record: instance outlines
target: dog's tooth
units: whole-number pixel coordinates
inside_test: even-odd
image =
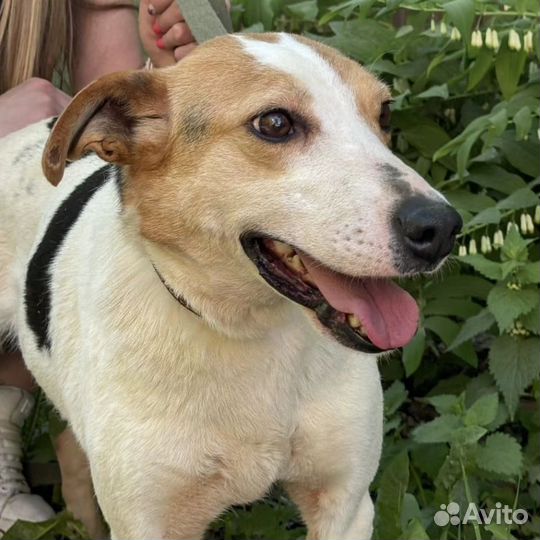
[[[303,280],[311,285],[315,287],[317,287],[316,283],[310,275],[309,272],[305,271],[307,272],[303,275]]]
[[[305,268],[300,258],[296,253],[295,255],[289,258],[288,259],[288,266],[294,270],[299,273],[305,273]]]
[[[291,256],[295,253],[292,247],[282,242],[281,242],[274,240],[272,250],[278,255],[282,257],[286,257]]]
[[[353,328],[358,329],[362,327],[362,324],[360,320],[353,314],[349,314],[347,317],[348,324]]]

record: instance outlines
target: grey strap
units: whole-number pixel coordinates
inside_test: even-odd
[[[232,23],[224,0],[177,0],[182,14],[190,29],[196,41],[200,43],[219,36],[232,32]]]

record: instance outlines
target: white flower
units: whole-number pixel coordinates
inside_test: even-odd
[[[528,213],[526,216],[526,224],[527,232],[530,234],[534,234],[534,226],[532,218]]]
[[[520,35],[513,29],[512,28],[509,32],[508,41],[508,45],[510,49],[518,51],[521,50],[522,46],[521,44]]]
[[[492,32],[491,28],[488,28],[486,31],[485,42],[487,48],[493,48]]]
[[[469,243],[469,249],[468,247],[469,254],[473,255],[477,254],[477,248],[475,239],[471,239]]]
[[[527,234],[527,225],[526,214],[524,213],[523,212],[520,216],[520,228],[521,232],[523,235]]]
[[[532,52],[534,47],[533,44],[533,34],[531,30],[530,30],[525,34],[524,38],[523,47],[526,52]]]
[[[492,30],[492,35],[491,33],[492,41],[492,47],[496,52],[500,48],[500,44],[497,32],[496,30]]]
[[[457,27],[453,27],[451,32],[450,37],[451,41],[458,41],[461,39],[461,35]]]
[[[511,221],[507,223],[507,235],[513,227],[518,230],[519,230],[517,224],[512,221]]]
[[[481,238],[481,242],[480,249],[481,253],[486,254],[487,252],[486,237],[484,234]]]
[[[540,205],[537,205],[535,209],[534,220],[534,221],[536,224],[540,224]]]
[[[502,232],[499,228],[494,234],[493,241],[493,249],[497,249],[503,246],[504,244],[504,237]]]
[[[460,245],[458,251],[458,256],[466,256],[467,254],[467,249],[465,245]]]
[[[447,27],[444,21],[443,20],[440,24],[440,32],[442,35],[446,35],[447,33]]]
[[[472,47],[481,48],[483,44],[482,34],[480,30],[475,30],[472,32],[471,39],[471,45]]]
[[[434,18],[431,18],[430,25],[430,30],[433,32],[437,31],[436,30],[436,26]]]

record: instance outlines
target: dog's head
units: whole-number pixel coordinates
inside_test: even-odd
[[[199,263],[202,271],[227,273],[231,299],[235,299],[234,282],[257,303],[274,296],[276,292],[313,311],[322,325],[341,343],[358,350],[378,352],[403,346],[413,338],[419,320],[416,302],[389,278],[436,270],[450,253],[462,221],[445,199],[388,149],[390,95],[387,87],[353,61],[318,43],[284,34],[228,36],[208,42],[176,66],[159,71],[114,74],[97,81],[78,94],[56,124],[42,158],[46,175],[53,184],[61,180],[65,163],[94,150],[105,160],[125,166],[124,204],[137,207],[142,235]],[[222,268],[203,268],[205,262]]]

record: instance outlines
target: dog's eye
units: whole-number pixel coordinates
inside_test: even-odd
[[[256,133],[265,139],[275,141],[284,140],[294,133],[293,122],[290,117],[286,112],[279,110],[273,110],[260,115],[253,120],[252,125]]]
[[[391,127],[390,122],[391,118],[390,101],[382,102],[381,109],[379,120],[379,124],[382,130],[382,131],[386,133],[390,131]]]

